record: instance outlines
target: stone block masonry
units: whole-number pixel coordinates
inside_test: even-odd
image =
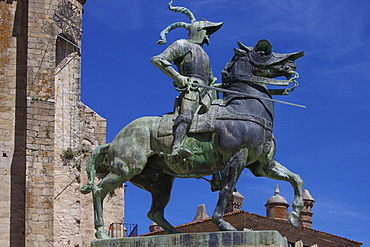
[[[36,101],[28,98],[27,103],[27,118],[28,122],[27,129],[27,138],[26,151],[27,159],[26,182],[26,246],[48,246],[52,245],[54,240],[53,231],[53,223],[54,205],[53,201],[54,195],[54,167],[53,163],[54,159],[54,125],[55,103],[46,101]]]
[[[4,1],[0,1],[0,80],[1,84],[0,91],[0,171],[0,188],[2,192],[2,199],[0,203],[0,246],[8,246],[10,239],[10,223],[11,213],[10,209],[11,201],[11,165],[15,155],[15,127],[16,83],[15,73],[16,69],[16,51],[17,43],[16,37],[12,37],[14,19],[15,17],[16,5],[8,4]]]
[[[240,231],[230,232],[227,231],[223,232],[192,233],[174,234],[156,236],[136,237],[132,237],[125,239],[116,239],[94,240],[90,247],[129,247],[133,246],[148,247],[154,246],[169,247],[196,247],[200,246],[205,247],[224,247],[228,246],[239,247],[288,247],[287,241],[276,231]]]
[[[61,7],[74,12],[73,18],[80,21],[84,0],[71,0],[72,9],[65,5],[69,2],[62,0],[34,0],[10,1],[0,0],[0,173],[2,197],[0,204],[0,246],[88,246],[94,237],[92,200],[91,195],[81,195],[78,188],[86,181],[85,167],[89,156],[94,148],[105,143],[106,121],[80,101],[80,78],[81,62],[80,51],[81,41],[77,33],[71,36],[71,27],[65,26],[61,27],[54,19],[54,13]],[[123,222],[123,189],[120,189],[113,198],[107,200],[107,229],[112,222]],[[67,23],[81,23],[70,19]]]

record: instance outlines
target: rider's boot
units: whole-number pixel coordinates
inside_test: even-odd
[[[172,152],[170,155],[171,159],[177,160],[181,160],[188,157],[192,156],[194,154],[189,150],[187,149],[182,147],[182,143],[184,140],[187,130],[188,124],[184,122],[180,122],[175,128],[174,135],[174,139],[172,147]]]

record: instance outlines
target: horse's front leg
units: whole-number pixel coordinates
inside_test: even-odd
[[[230,199],[235,188],[235,186],[245,166],[247,159],[248,155],[248,151],[246,148],[241,150],[234,154],[226,165],[222,173],[222,187],[219,194],[219,198],[214,212],[212,218],[213,223],[215,223],[221,231],[236,231],[236,229],[229,223],[223,220],[223,214],[227,204]]]
[[[275,160],[273,160],[271,166],[271,170],[269,174],[268,173],[268,177],[275,179],[283,180],[287,181],[291,184],[294,189],[294,201],[292,206],[293,208],[292,212],[289,213],[288,218],[289,222],[295,227],[299,227],[299,223],[300,213],[304,205],[303,202],[302,194],[303,186],[303,181],[298,174],[295,174]]]
[[[295,227],[299,227],[299,221],[300,213],[304,205],[302,197],[303,181],[298,174],[293,173],[273,158],[269,165],[257,162],[254,164],[248,167],[252,172],[256,176],[265,176],[277,180],[282,180],[286,181],[290,183],[294,189],[294,201],[292,206],[293,208],[292,212],[289,213],[288,218],[289,222]]]

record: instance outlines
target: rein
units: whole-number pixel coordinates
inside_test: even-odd
[[[296,80],[300,75],[296,72],[291,70],[287,72],[295,75],[287,81],[283,80],[270,79],[261,77],[243,76],[244,75],[238,76],[231,76],[227,75],[223,78],[230,80],[237,80],[245,83],[248,82],[257,82],[267,84],[286,86],[293,82],[294,82],[294,87],[287,89],[285,89],[283,94],[287,94],[293,91],[299,85]],[[274,99],[270,98],[256,96],[249,94],[237,91],[226,89],[205,85],[198,83],[196,79],[192,78],[189,78],[189,83],[188,87],[175,90],[182,91],[189,90],[199,88],[197,87],[213,90],[220,92],[231,93],[248,97],[257,99],[261,99],[270,101],[283,104],[305,108],[306,106],[288,102]],[[271,82],[271,80],[277,81],[273,84]],[[255,81],[254,81],[249,78],[255,78]]]
[[[283,101],[270,98],[256,96],[249,94],[237,91],[220,88],[215,87],[211,86],[203,85],[195,82],[191,82],[193,83],[189,84],[189,87],[195,88],[199,87],[207,89],[219,91],[220,92],[231,93],[248,97],[257,99],[261,99],[270,101],[283,104],[300,107],[302,108],[306,108],[306,106],[288,102]]]
[[[293,75],[294,73],[294,76],[288,80],[280,80],[262,77],[259,77],[247,75],[224,75],[225,80],[230,81],[237,81],[245,83],[250,83],[248,82],[266,84],[280,86],[287,86],[291,83],[294,83],[293,87],[287,89],[283,89],[282,88],[283,92],[282,94],[286,95],[291,92],[297,87],[299,86],[299,82],[295,80],[299,78],[299,74],[295,71],[291,70],[286,72]]]

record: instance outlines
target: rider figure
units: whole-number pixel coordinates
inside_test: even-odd
[[[200,21],[196,21],[192,13],[187,9],[183,7],[172,7],[172,0],[169,4],[169,10],[184,13],[190,18],[191,23],[178,22],[171,25],[161,32],[161,40],[156,43],[165,44],[166,42],[165,34],[177,27],[183,27],[189,31],[187,40],[181,39],[174,42],[164,51],[160,54],[151,58],[151,62],[174,81],[174,86],[178,87],[182,92],[179,97],[179,114],[174,122],[174,140],[172,146],[172,152],[170,157],[176,160],[185,158],[193,155],[192,152],[182,146],[185,137],[190,127],[192,120],[202,103],[207,106],[206,101],[211,102],[212,98],[204,97],[209,93],[206,89],[192,86],[192,82],[204,85],[211,85],[215,83],[216,79],[212,74],[209,57],[203,48],[203,44],[209,45],[209,36],[220,28],[223,23],[214,23],[204,20]],[[178,72],[172,66],[172,61],[177,66]],[[217,94],[213,91],[213,98]]]

